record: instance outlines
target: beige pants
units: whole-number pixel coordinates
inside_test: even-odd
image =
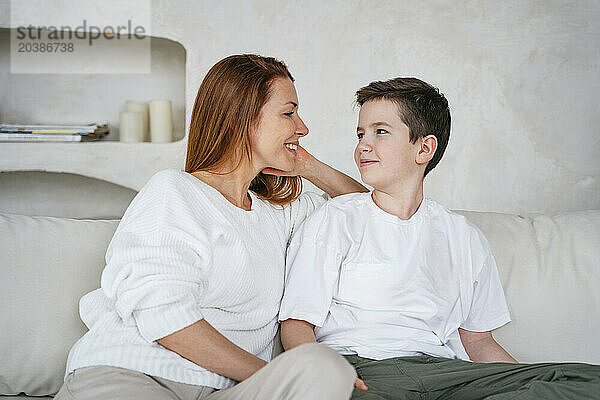
[[[283,353],[246,380],[229,389],[219,390],[203,386],[190,385],[147,375],[139,372],[121,368],[105,366],[94,366],[77,369],[68,375],[63,385],[55,398],[59,400],[82,400],[93,399],[128,400],[132,399],[153,400],[163,399],[176,400],[230,400],[235,399],[254,400],[315,400],[332,399],[347,400],[351,394],[355,377],[354,368],[341,356],[324,345],[316,344],[306,344]]]

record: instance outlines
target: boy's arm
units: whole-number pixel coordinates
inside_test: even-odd
[[[293,319],[287,319],[281,323],[281,339],[283,347],[287,351],[297,346],[308,343],[316,343],[316,338],[314,332],[314,325],[313,325],[306,321]],[[355,380],[354,386],[359,389],[364,390],[368,390],[368,388],[362,380],[357,376]]]
[[[458,331],[463,345],[470,359],[475,362],[484,363],[499,362],[514,363],[518,363],[503,347],[494,340],[491,331],[483,332],[474,332],[459,328]]]
[[[495,341],[492,335],[492,330],[496,329],[511,321],[510,314],[496,263],[487,240],[479,228],[474,227],[470,239],[471,261],[472,265],[481,265],[481,268],[473,270],[473,295],[469,312],[466,319],[460,326],[458,330],[461,341],[470,359],[475,362],[484,363],[496,362],[517,363],[515,359]]]
[[[293,236],[288,247],[286,258],[286,272],[284,292],[281,302],[278,320],[282,323],[282,344],[286,350],[308,341],[315,342],[314,326],[322,326],[326,320],[338,280],[340,266],[349,244],[344,235],[346,231],[344,214],[338,210],[330,208],[330,203],[325,203],[305,219]]]
[[[316,338],[314,332],[314,325],[306,321],[294,319],[287,319],[281,323],[281,339],[283,347],[286,351],[305,343],[316,343]]]

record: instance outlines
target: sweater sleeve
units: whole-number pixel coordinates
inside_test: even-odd
[[[202,250],[198,243],[191,243],[167,231],[157,229],[149,232],[139,233],[127,231],[118,232],[113,239],[107,253],[107,264],[102,274],[101,286],[107,297],[113,301],[117,312],[126,325],[136,325],[143,338],[149,342],[157,340],[186,327],[203,318],[200,307],[208,285],[208,272],[210,252]]]

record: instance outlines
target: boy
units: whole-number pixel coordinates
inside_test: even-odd
[[[479,229],[465,218],[448,210],[433,200],[423,196],[423,179],[440,161],[447,145],[450,132],[450,113],[446,99],[436,88],[415,78],[397,78],[383,82],[375,82],[357,91],[357,103],[361,107],[357,130],[358,142],[354,155],[362,180],[373,188],[372,193],[354,193],[332,199],[308,217],[295,235],[288,249],[285,293],[282,301],[279,318],[282,323],[282,342],[285,349],[316,341],[326,344],[344,355],[358,372],[353,399],[400,399],[411,398],[482,399],[494,395],[493,399],[534,398],[562,395],[571,398],[593,398],[600,393],[600,367],[586,364],[520,364],[493,339],[491,331],[509,322],[510,317],[495,262],[486,239]]]

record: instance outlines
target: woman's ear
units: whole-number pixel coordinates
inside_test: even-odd
[[[417,154],[416,161],[419,165],[428,163],[433,157],[438,146],[437,139],[434,135],[431,134],[421,139],[421,145]]]

